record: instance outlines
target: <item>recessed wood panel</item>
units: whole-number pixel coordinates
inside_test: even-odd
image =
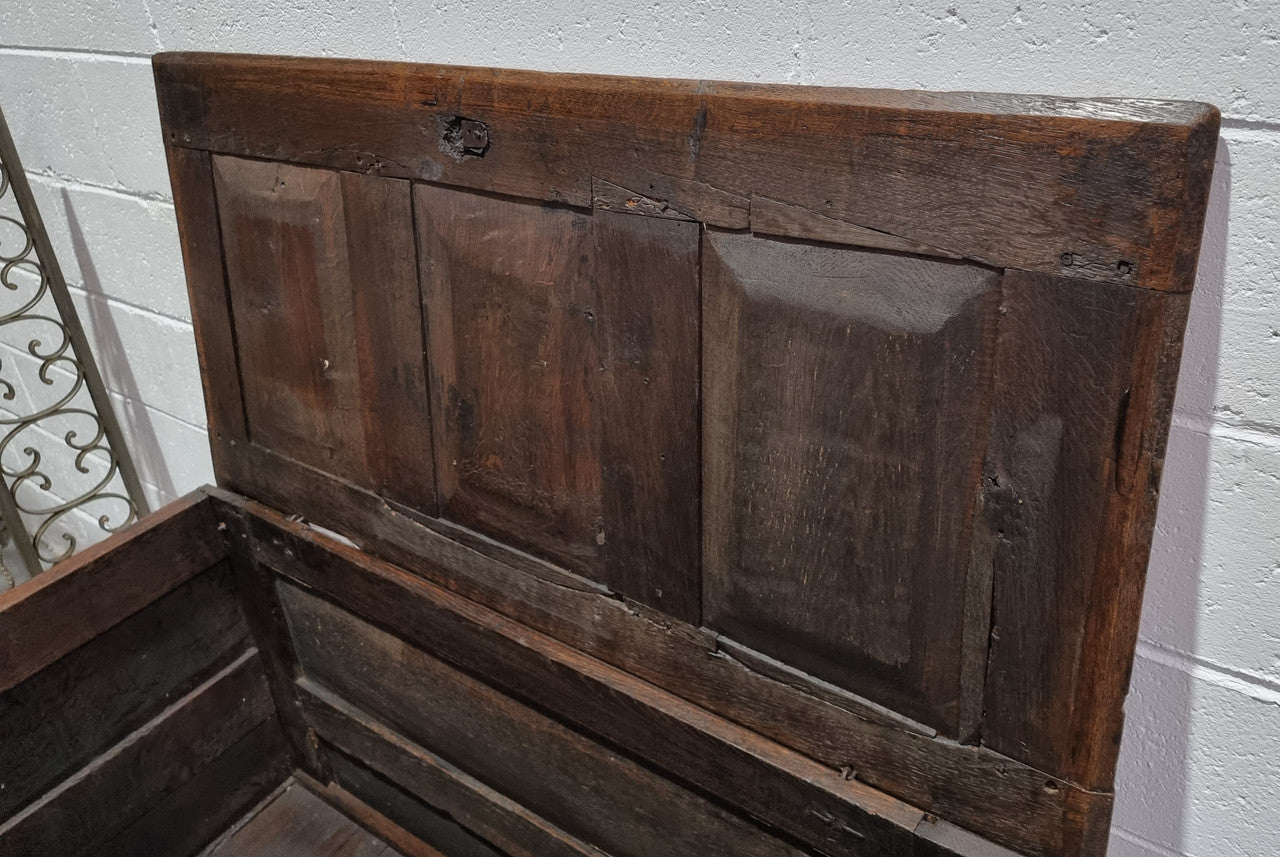
[[[1000,275],[982,267],[858,249],[793,243],[711,230],[704,241],[706,623],[738,641],[948,732],[958,729],[969,581],[966,574],[969,528],[986,436]]]
[[[424,303],[430,347],[442,511],[445,516],[530,548],[585,574],[595,569],[603,537],[599,435],[594,404],[600,360],[595,323],[596,308],[590,274],[592,244],[590,215],[567,208],[475,195],[424,185],[415,188],[422,258]]]
[[[409,185],[403,181],[218,156],[214,170],[249,439],[299,462],[338,476],[414,508],[433,513],[436,506]]]
[[[676,854],[727,855],[768,855],[798,857],[802,852],[730,812],[447,665],[423,651],[364,622],[343,609],[283,582],[279,589],[306,678],[369,712],[368,720],[383,732],[396,731],[497,791],[519,802],[568,834],[618,855]]]
[[[679,617],[695,621],[698,614],[697,497],[698,224],[587,211],[421,185],[415,188],[436,439],[436,461],[444,516],[535,553]]]

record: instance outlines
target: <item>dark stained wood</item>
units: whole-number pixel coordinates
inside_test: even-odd
[[[231,551],[229,561],[248,623],[261,654],[264,670],[280,724],[296,764],[308,773],[324,781],[330,779],[327,761],[313,732],[308,728],[301,711],[294,682],[300,674],[294,650],[269,572],[260,568],[249,544],[250,534],[245,513],[230,507],[220,506],[218,510],[219,526],[225,530]]]
[[[699,272],[699,226],[694,223],[597,211],[592,218],[600,337],[600,401],[603,534],[601,579],[613,589],[676,618],[700,625],[701,587],[699,523]]]
[[[161,116],[169,144],[410,178],[589,207],[593,177],[647,196],[711,225],[741,228],[751,196],[762,196],[828,217],[1000,266],[1185,291],[1192,284],[1198,218],[1185,212],[1203,210],[1218,121],[1215,108],[1191,103],[795,87],[574,75],[362,61],[163,54],[154,59]],[[463,121],[484,126],[485,146],[460,147],[457,130]]]
[[[672,208],[667,202],[638,193],[600,179],[592,178],[592,207],[599,211],[611,211],[660,218],[690,221],[696,221],[696,218]]]
[[[698,225],[689,222],[567,209],[419,184],[414,194],[422,257],[424,309],[431,353],[434,430],[444,516],[529,550],[676,617],[697,623],[699,615],[698,507]]]
[[[248,630],[231,586],[229,572],[223,565],[186,583],[14,687],[0,694],[0,785],[0,818],[7,818],[143,724],[240,655],[248,646]]]
[[[0,854],[96,854],[96,848],[146,813],[157,800],[183,786],[202,768],[210,764],[261,724],[273,722],[271,702],[255,650],[250,650],[19,813],[0,824]]]
[[[219,561],[227,550],[204,493],[194,492],[146,517],[125,531],[89,547],[22,586],[0,594],[0,693],[10,688],[69,653]]]
[[[784,203],[761,196],[752,196],[750,201],[749,222],[751,232],[756,234],[814,240],[870,248],[957,259],[964,257],[943,249],[906,240],[890,234],[862,227],[821,214],[799,206]]]
[[[1134,642],[1174,386],[1172,367],[1178,361],[1188,299],[1119,287],[1013,273],[1007,275],[994,413],[985,471],[980,548],[974,561],[993,565],[995,585],[983,742],[995,749],[1089,788],[1107,788],[1113,779],[1129,660]]]
[[[394,817],[396,826],[434,855],[444,854],[450,857],[505,857],[482,839],[473,834],[451,817],[429,806],[391,781],[380,776],[361,762],[351,758],[332,748],[327,749],[333,761],[335,777],[349,793],[367,803],[385,809],[389,821]]]
[[[335,542],[323,549],[312,547],[311,537],[282,539],[275,527],[261,544],[264,562],[391,628],[437,656],[482,675],[492,682],[624,747],[780,827],[791,826],[839,851],[842,830],[870,830],[869,839],[901,824],[908,832],[920,820],[917,812],[827,767],[816,765],[769,742],[548,639]],[[1011,796],[1006,787],[990,789],[994,803],[1018,809],[1018,820],[1032,825],[1026,834],[1004,828],[1004,836],[1042,842],[1060,834],[1061,812],[1051,824],[1047,812],[1064,799],[1057,788],[1045,789],[1047,780],[1041,775],[1033,786],[1047,796],[1038,802],[1033,794]],[[981,748],[964,748],[994,778],[1009,773],[1019,782],[1021,765],[993,755],[984,762]],[[962,788],[942,790],[943,801],[974,801]],[[807,814],[793,802],[814,807],[818,815]],[[755,783],[770,796],[755,789],[744,790],[743,783]],[[932,753],[918,750],[912,755],[929,760]],[[1035,849],[1046,854],[1055,848],[1048,843]],[[493,627],[499,634],[493,638],[480,627]],[[1033,774],[1028,771],[1025,781],[1030,792]],[[820,741],[830,740],[830,733],[820,733]]]
[[[436,506],[409,183],[403,181],[216,156],[213,164],[249,436],[256,442],[424,511],[434,512]]]
[[[201,857],[301,857],[308,854],[317,857],[396,857],[397,851],[300,784],[291,783],[264,806],[257,808],[252,817],[229,837],[221,841]]]
[[[210,153],[166,145],[171,184],[180,237],[193,324],[201,332],[196,341],[210,435],[218,440],[241,442],[248,441],[238,360],[224,265],[222,236],[219,223]]]
[[[281,592],[306,676],[346,700],[356,699],[371,715],[486,785],[516,801],[569,834],[618,855],[701,853],[707,855],[796,855],[800,853],[743,820],[517,702],[324,601],[285,584]]]
[[[440,851],[424,842],[393,820],[335,782],[322,784],[303,772],[299,771],[294,773],[294,779],[368,830],[381,838],[406,857],[452,857],[452,855],[442,855]],[[335,758],[340,757],[340,752],[328,747],[328,755]]]
[[[428,802],[439,812],[426,811],[430,815],[444,814],[511,857],[601,857],[603,852],[565,833],[516,802],[369,717],[327,689],[304,678],[302,696],[310,720],[325,739],[420,800]],[[366,780],[357,772],[337,773],[351,791],[362,792],[350,779]],[[414,817],[425,813],[408,810]]]
[[[711,230],[704,241],[705,622],[727,636],[954,736],[959,736],[969,531],[986,437],[1001,277],[979,266],[844,248],[808,245]]]
[[[236,459],[244,469],[270,475],[271,499],[301,509],[310,520],[360,533],[364,546],[423,576],[496,607],[502,612],[796,750],[926,810],[943,815],[1004,844],[1035,854],[1061,854],[1064,842],[1089,815],[1079,807],[1110,809],[1111,795],[1080,791],[1069,783],[984,747],[929,740],[930,732],[834,690],[815,692],[814,680],[794,671],[784,679],[750,668],[709,635],[674,624],[662,616],[518,569],[526,566],[523,555],[508,556],[509,563],[458,544],[391,508],[378,498],[313,471],[283,464],[270,453],[250,448]],[[345,556],[347,548],[268,508],[219,489],[209,489],[218,500],[253,513],[257,549],[278,557],[312,543]]]
[[[267,718],[177,788],[155,798],[142,816],[108,841],[94,846],[93,857],[188,857],[198,852],[230,824],[279,786],[291,772],[292,764],[286,744],[277,723]]]
[[[597,566],[603,530],[600,496],[600,449],[592,400],[599,363],[590,268],[592,252],[590,216],[578,211],[419,185],[414,190],[423,272],[422,294],[429,342],[436,456],[442,515],[536,552],[588,576]]]

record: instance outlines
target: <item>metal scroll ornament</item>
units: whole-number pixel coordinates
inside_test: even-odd
[[[11,538],[29,577],[71,555],[80,545],[127,526],[147,511],[140,483],[35,203],[2,112],[0,112],[0,473],[4,484],[0,494],[0,521],[6,531],[0,538],[6,546]],[[10,568],[0,566],[0,590],[16,580]]]

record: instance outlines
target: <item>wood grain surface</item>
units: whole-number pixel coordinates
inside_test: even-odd
[[[525,810],[581,843],[567,816],[549,817],[531,785],[512,796],[445,756],[415,718],[373,706],[373,686],[340,685],[361,664],[333,638],[335,672],[311,688],[270,577],[279,572],[481,686],[552,716],[565,730],[545,742],[569,759],[579,734],[796,842],[825,853],[859,853],[854,830],[890,853],[967,853],[1008,847],[1038,857],[1101,855],[1189,292],[1193,283],[1219,121],[1213,106],[1179,102],[791,87],[294,58],[164,54],[154,67],[200,347],[218,482],[250,499],[216,494],[292,748],[322,782],[330,749],[351,781],[447,838],[456,835],[419,791],[423,776],[476,796],[436,758],[512,803],[475,822],[511,841]],[[306,522],[340,533],[356,548],[338,546]],[[476,749],[466,765],[498,764]],[[604,719],[606,702],[628,713]]]

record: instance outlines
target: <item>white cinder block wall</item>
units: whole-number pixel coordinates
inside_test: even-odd
[[[163,502],[211,478],[199,380],[148,61],[151,52],[179,49],[332,55],[595,72],[886,87],[1188,98],[1215,102],[1225,115],[1208,228],[1192,314],[1123,751],[1112,853],[1125,856],[1267,857],[1280,854],[1280,8],[1276,0],[1117,2],[1113,0],[954,0],[748,2],[741,0],[379,0],[256,2],[240,0],[1,0],[0,5],[0,96],[36,188],[154,501]]]

